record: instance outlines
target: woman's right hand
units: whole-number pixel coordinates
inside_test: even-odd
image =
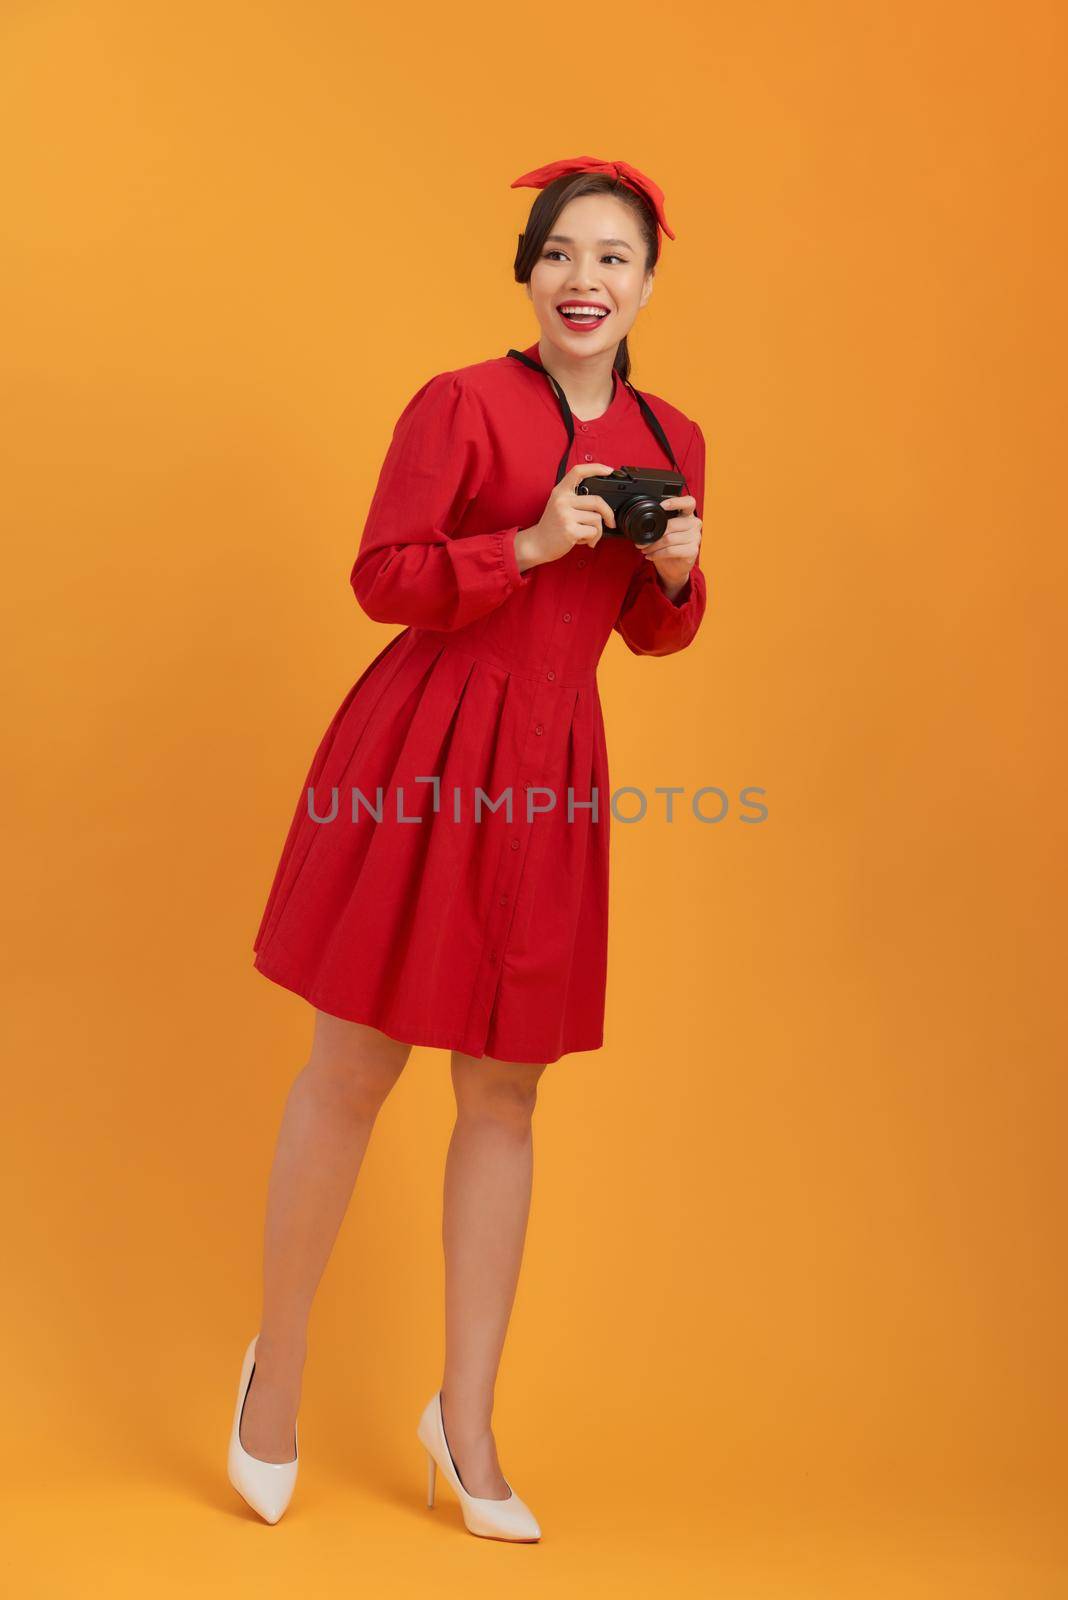
[[[576,485],[587,476],[609,476],[613,469],[601,463],[575,465],[552,490],[539,523],[517,533],[514,546],[517,563],[521,570],[562,558],[576,544],[595,545],[602,536],[605,523],[615,528],[613,509],[601,495],[576,493]]]

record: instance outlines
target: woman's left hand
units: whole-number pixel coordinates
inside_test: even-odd
[[[669,518],[665,532],[657,541],[643,547],[644,558],[653,562],[666,589],[673,595],[681,591],[697,558],[703,531],[701,520],[695,516],[696,501],[693,495],[664,498],[660,503],[664,509],[677,509],[679,514]]]

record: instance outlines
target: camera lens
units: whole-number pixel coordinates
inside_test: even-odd
[[[627,501],[617,508],[616,517],[617,531],[636,545],[642,545],[654,542],[662,536],[667,526],[668,514],[657,501],[645,496],[639,496]]]

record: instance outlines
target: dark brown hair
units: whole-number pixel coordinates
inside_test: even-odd
[[[606,174],[580,173],[557,178],[540,191],[532,206],[525,231],[519,234],[514,269],[516,282],[529,283],[534,266],[540,258],[547,237],[564,207],[572,200],[587,194],[611,194],[629,207],[635,214],[646,252],[645,269],[647,273],[655,267],[657,256],[657,223],[655,215],[641,197],[629,186]],[[625,336],[619,344],[613,366],[625,381],[630,378],[631,364],[627,341]]]

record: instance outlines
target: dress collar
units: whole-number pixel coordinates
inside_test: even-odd
[[[586,422],[591,428],[595,426],[599,428],[613,421],[625,406],[628,396],[628,391],[617,370],[612,368],[613,392],[609,405],[605,412],[592,419],[574,419]],[[539,352],[539,342],[535,341],[532,345],[521,352],[544,369]]]

